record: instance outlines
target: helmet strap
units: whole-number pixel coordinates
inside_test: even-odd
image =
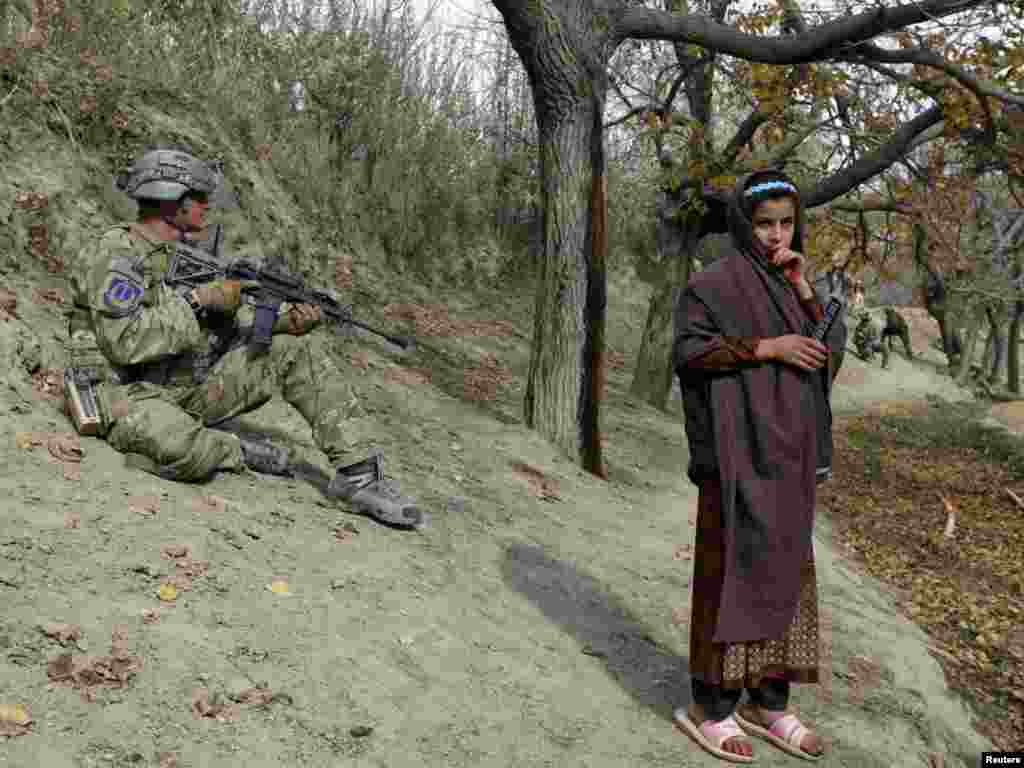
[[[177,212],[181,210],[184,206],[185,198],[187,197],[187,193],[178,200],[178,207],[174,216],[164,215],[161,217],[163,221],[179,232],[179,239],[182,243],[187,241],[187,229],[178,224],[176,220]]]

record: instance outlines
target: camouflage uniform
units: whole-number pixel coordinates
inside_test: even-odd
[[[80,252],[72,278],[74,305],[70,326],[72,344],[87,350],[91,336],[108,363],[111,379],[99,385],[97,394],[103,421],[101,433],[117,451],[148,457],[162,476],[185,481],[202,480],[217,470],[241,471],[244,465],[240,440],[234,435],[207,427],[257,408],[278,394],[297,409],[311,427],[316,444],[336,466],[345,457],[359,457],[370,452],[369,435],[354,372],[337,368],[320,334],[297,336],[275,333],[269,351],[254,356],[245,343],[253,312],[244,305],[233,317],[208,313],[201,322],[186,301],[162,282],[176,244],[149,237],[138,227],[123,224],[107,231]],[[214,359],[204,379],[195,374],[197,356],[214,351]]]
[[[864,359],[870,361],[878,351],[882,353],[882,367],[887,369],[889,361],[889,348],[882,343],[882,333],[884,326],[880,319],[867,310],[861,310],[858,314],[858,322],[854,334],[854,343],[859,355]]]

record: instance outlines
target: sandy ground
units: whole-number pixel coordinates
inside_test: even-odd
[[[509,337],[435,338],[413,359],[397,360],[370,343],[339,340],[339,355],[362,349],[378,393],[388,470],[432,510],[431,525],[418,533],[393,530],[348,513],[300,481],[225,474],[200,487],[167,482],[127,469],[121,457],[100,440],[83,439],[80,476],[19,433],[67,433],[70,427],[54,403],[33,393],[24,365],[61,366],[59,306],[33,303],[30,284],[7,275],[0,283],[19,294],[19,317],[0,321],[0,350],[13,365],[0,374],[0,464],[0,705],[23,705],[33,721],[22,735],[0,739],[0,765],[5,768],[359,766],[665,767],[719,765],[672,725],[671,711],[689,700],[687,659],[690,563],[696,495],[684,474],[687,453],[677,402],[668,415],[628,399],[629,367],[611,371],[605,427],[611,479],[606,483],[584,474],[521,424],[520,411],[528,354],[526,324]],[[823,686],[797,688],[793,703],[831,745],[825,765],[870,768],[922,767],[927,752],[946,754],[946,765],[972,765],[987,743],[969,728],[965,706],[949,693],[921,630],[899,614],[881,586],[846,565],[830,544],[828,520],[821,517],[815,534],[825,650]],[[919,396],[937,386],[934,374],[920,373],[896,353],[893,371],[865,376],[852,361],[836,391],[836,407],[854,407],[866,397]],[[493,402],[471,403],[462,397],[460,361],[478,360],[489,351],[514,373]],[[308,428],[288,405],[275,401],[248,420],[316,460]],[[79,675],[80,687],[48,680],[48,663],[63,654],[99,676]],[[611,307],[612,346],[626,350],[638,337],[624,307]],[[792,766],[795,758],[757,742],[759,765]],[[429,381],[398,381],[397,365],[431,368]],[[466,318],[493,318],[500,309],[461,305],[451,311]],[[867,688],[856,674],[866,658],[881,672]],[[157,591],[171,578],[180,586],[173,602],[161,601]],[[50,623],[80,625],[80,639],[61,635]],[[167,545],[187,545],[186,557],[163,554]],[[517,461],[538,469],[543,479],[513,468]]]

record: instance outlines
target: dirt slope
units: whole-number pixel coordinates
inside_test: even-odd
[[[451,319],[513,321],[509,335],[425,337],[419,353],[401,361],[368,341],[338,340],[337,354],[360,353],[379,396],[377,412],[390,472],[423,499],[434,515],[424,532],[400,532],[352,516],[297,480],[223,475],[202,488],[167,482],[130,470],[104,442],[83,438],[80,471],[53,458],[41,433],[68,433],[69,427],[54,401],[34,392],[28,371],[62,366],[60,305],[32,300],[39,280],[9,271],[0,284],[18,295],[17,317],[0,318],[0,350],[11,363],[0,386],[0,499],[0,705],[23,705],[32,721],[0,744],[0,765],[10,768],[109,766],[518,766],[701,766],[718,764],[672,727],[670,712],[686,702],[689,562],[696,496],[683,474],[687,453],[677,406],[671,417],[631,401],[625,395],[632,355],[610,374],[606,427],[610,482],[594,480],[563,459],[518,420],[528,359],[529,304],[497,295],[468,300],[408,286],[411,302],[448,305]],[[877,583],[854,572],[830,547],[828,520],[821,518],[816,533],[826,651],[826,685],[797,691],[795,704],[832,744],[828,765],[885,768],[920,766],[927,751],[947,754],[947,765],[969,765],[986,742],[969,729],[963,704],[951,696],[918,628],[900,616]],[[860,396],[922,395],[936,380],[915,377],[896,355],[894,370],[865,389],[852,363],[836,391],[837,407],[854,407]],[[275,401],[248,420],[316,461],[308,428],[286,404]],[[613,290],[610,323],[612,349],[629,350],[635,342],[642,309]],[[465,370],[502,382],[492,400],[467,399]],[[855,673],[864,656],[880,664],[880,684],[866,689]],[[760,765],[792,765],[792,758],[759,744]],[[157,590],[170,580],[179,586],[174,602],[160,601]],[[51,626],[54,622],[81,626],[79,641]],[[9,720],[25,720],[22,710],[7,710]],[[268,588],[286,581],[286,594]]]

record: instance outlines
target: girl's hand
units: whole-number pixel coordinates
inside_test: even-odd
[[[821,343],[812,338],[796,334],[791,334],[769,339],[765,357],[771,359],[786,363],[806,371],[816,370],[824,366],[828,360],[828,349]]]
[[[780,248],[771,253],[770,257],[774,265],[782,267],[785,277],[792,285],[796,287],[801,298],[808,298],[813,294],[813,290],[803,274],[803,268],[806,262],[804,255],[786,248]]]
[[[770,257],[774,265],[782,267],[787,279],[795,283],[794,275],[798,278],[800,277],[806,260],[803,254],[793,251],[787,248],[779,248],[771,253]]]

